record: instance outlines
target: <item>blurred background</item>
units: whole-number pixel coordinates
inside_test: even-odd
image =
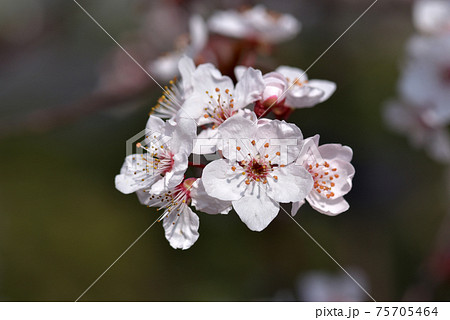
[[[28,0],[0,0],[0,180],[0,299],[4,301],[73,301],[157,218],[156,211],[140,205],[135,196],[122,194],[114,188],[114,176],[119,172],[125,156],[125,141],[143,128],[161,91],[129,58],[119,52],[116,44],[72,1]],[[346,196],[350,210],[334,218],[322,215],[305,205],[296,217],[298,222],[379,301],[398,300],[450,300],[450,258],[446,246],[446,215],[449,211],[449,176],[446,166],[433,161],[423,151],[412,148],[405,137],[392,133],[383,122],[382,108],[385,101],[396,94],[396,85],[406,42],[415,31],[411,19],[412,1],[390,0],[377,3],[308,73],[309,77],[337,82],[337,91],[329,100],[313,108],[296,111],[289,120],[301,128],[305,137],[320,134],[322,143],[341,143],[353,147],[356,172],[353,190]],[[346,282],[339,267],[283,212],[261,233],[251,232],[233,212],[227,216],[211,216],[200,213],[200,239],[187,251],[173,250],[164,237],[163,227],[157,224],[83,297],[81,301],[238,301],[317,300],[317,289],[326,300],[371,300],[350,281],[349,290],[337,290]],[[196,12],[207,19],[214,11],[256,4],[248,1],[190,1],[98,0],[79,3],[143,65],[172,49],[178,36],[188,32],[188,18]],[[364,0],[297,0],[293,1],[260,1],[269,9],[291,14],[301,21],[302,29],[295,39],[279,44],[263,61],[263,66],[275,68],[280,64],[306,68],[373,2]]]

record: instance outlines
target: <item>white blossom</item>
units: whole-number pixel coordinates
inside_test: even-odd
[[[387,124],[392,130],[407,136],[411,144],[417,148],[424,148],[430,157],[438,161],[445,163],[450,163],[450,136],[446,126],[435,122],[434,110],[427,105],[421,107],[417,106],[413,106],[407,103],[400,101],[389,101],[384,110],[384,117]]]
[[[413,21],[416,28],[423,33],[428,34],[450,33],[450,1],[446,0],[418,0],[414,2],[413,11]]]
[[[169,85],[164,88],[165,90],[163,95],[158,99],[158,103],[152,108],[151,114],[160,118],[167,119],[175,119],[185,101],[193,93],[192,75],[196,67],[192,59],[186,56],[182,56],[178,63],[178,70],[181,76],[179,81],[176,77],[174,80],[170,80]],[[189,115],[185,116],[189,118]]]
[[[281,66],[274,70],[286,78],[288,86],[286,94],[286,106],[293,108],[301,108],[312,107],[319,103],[326,101],[336,90],[336,83],[326,80],[309,80],[306,74],[303,70],[296,68],[285,66]]]
[[[196,242],[199,237],[198,228],[199,230],[199,216],[191,209],[191,205],[195,206],[198,210],[211,214],[216,214],[220,213],[225,214],[232,208],[229,202],[222,201],[209,197],[206,193],[200,179],[192,178],[188,178],[178,185],[161,194],[155,194],[148,190],[140,190],[136,193],[141,203],[150,207],[158,207],[158,210],[164,210],[163,214],[159,220],[162,220],[166,238],[174,249],[188,249]]]
[[[216,12],[208,21],[208,25],[211,31],[220,34],[231,37],[266,43],[273,44],[289,40],[296,36],[300,30],[301,26],[300,22],[294,17],[288,14],[281,14],[270,11],[260,4],[252,8],[240,11],[230,10]]]
[[[191,17],[189,24],[189,37],[186,38],[186,41],[183,41],[175,51],[166,54],[158,58],[150,63],[148,68],[151,74],[161,80],[168,81],[178,75],[178,62],[184,55],[194,59],[196,55],[202,51],[206,44],[208,39],[208,30],[202,18],[198,14]]]
[[[301,108],[312,107],[319,103],[323,102],[329,99],[336,89],[336,83],[326,80],[308,80],[306,73],[302,70],[297,68],[285,66],[280,66],[273,72],[268,73],[263,75],[264,88],[260,101],[265,107],[269,108],[279,105],[291,108]],[[247,68],[242,66],[235,67],[236,78],[240,80]]]
[[[297,290],[299,301],[310,302],[361,302],[367,300],[367,296],[364,292],[348,275],[343,272],[336,274],[327,273],[322,271],[314,271],[304,274],[298,281]],[[358,282],[364,288],[368,289],[369,283],[366,273],[361,268],[348,268],[349,272]]]
[[[446,124],[450,122],[450,54],[450,35],[446,35],[431,38],[425,37],[414,37],[410,42],[408,48],[409,55],[399,82],[399,89],[401,98],[412,105],[421,107],[427,105],[429,106],[428,114],[429,120],[437,124]]]
[[[217,138],[217,129],[225,120],[238,114],[244,117],[251,118],[253,114],[242,109],[260,99],[264,86],[261,72],[252,68],[248,68],[243,74],[241,78],[235,86],[232,80],[228,76],[224,76],[215,67],[210,64],[201,64],[191,75],[191,82],[194,89],[192,93],[184,103],[182,108],[179,112],[179,116],[189,116],[196,120],[197,124],[201,126],[209,126],[199,134],[198,138],[201,145],[196,146],[194,152],[200,154],[211,153],[216,150],[215,145],[212,140]]]
[[[311,192],[307,195],[306,200],[314,209],[324,214],[332,216],[336,215],[348,210],[349,206],[343,197],[346,194],[351,190],[352,185],[352,181],[355,171],[353,167],[350,163],[353,153],[351,148],[337,144],[327,144],[319,146],[319,135],[306,139],[304,145],[308,148],[307,152],[298,158],[297,163],[303,165],[312,176],[314,183]],[[294,216],[305,201],[303,200],[293,203],[291,213]]]
[[[219,133],[224,142],[221,147],[225,159],[216,160],[208,164],[203,171],[202,178],[206,192],[211,196],[226,201],[231,201],[234,209],[244,223],[253,231],[262,231],[275,218],[279,211],[279,203],[286,203],[300,201],[306,197],[313,185],[311,175],[302,166],[298,166],[293,162],[299,151],[299,146],[302,141],[302,135],[299,128],[283,121],[275,120],[260,125],[240,116],[236,116],[225,121],[219,128]],[[288,138],[295,143],[285,150],[275,143]]]
[[[134,154],[127,156],[119,174],[115,178],[115,184],[117,189],[123,193],[127,194],[135,192],[142,189],[149,189],[154,193],[160,193],[170,189],[178,185],[183,180],[184,174],[188,166],[188,156],[192,153],[193,141],[196,136],[196,124],[190,119],[179,119],[178,123],[170,122],[166,122],[154,116],[150,116],[146,128],[146,136],[143,143],[138,143],[138,147],[144,149],[143,154]]]

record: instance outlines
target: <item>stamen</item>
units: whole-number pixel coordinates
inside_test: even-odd
[[[319,195],[323,191],[328,193],[322,195],[329,199],[335,196],[335,193],[330,190],[337,185],[331,181],[335,178],[339,178],[338,174],[331,175],[330,173],[331,171],[336,172],[338,168],[331,168],[329,163],[326,161],[322,164],[316,163],[312,165],[310,164],[304,167],[311,173],[314,183],[313,187]]]

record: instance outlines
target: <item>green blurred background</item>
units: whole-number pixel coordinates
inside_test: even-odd
[[[123,195],[114,188],[114,177],[119,171],[125,156],[125,141],[144,127],[148,112],[161,92],[156,87],[134,101],[74,114],[68,107],[88,96],[97,88],[100,69],[105,68],[105,59],[116,46],[72,1],[23,0],[21,6],[14,0],[0,0],[0,47],[0,167],[0,299],[4,301],[74,301],[157,217],[155,210],[141,206],[134,195]],[[308,73],[311,78],[332,80],[339,86],[333,97],[315,108],[297,111],[290,120],[298,125],[306,136],[320,134],[322,143],[338,142],[353,147],[356,172],[353,190],[346,197],[351,206],[349,211],[335,217],[323,216],[305,205],[295,219],[344,267],[356,266],[366,272],[368,292],[379,301],[408,299],[407,292],[428,277],[425,266],[435,246],[435,238],[449,205],[445,176],[446,168],[427,157],[424,152],[410,147],[406,139],[387,130],[382,117],[382,104],[397,93],[395,88],[405,44],[414,31],[411,21],[411,2],[390,0],[377,3]],[[270,301],[281,290],[295,291],[298,277],[313,270],[337,274],[340,268],[283,212],[261,233],[251,232],[233,212],[227,216],[211,216],[200,213],[200,239],[187,252],[172,249],[164,237],[163,227],[157,224],[83,297],[82,301]],[[306,68],[368,7],[371,1],[331,0],[304,0],[300,1],[261,1],[271,9],[292,14],[304,23],[302,31],[294,40],[280,45],[271,57],[276,63]],[[141,25],[144,1],[79,1],[119,42]],[[199,12],[206,18],[214,10],[242,4],[238,1],[165,1],[182,8],[187,13]],[[418,299],[448,300],[450,296],[449,282],[443,282]],[[154,57],[171,49],[171,39],[165,38],[150,56]],[[186,31],[186,21],[170,21],[181,30]],[[56,113],[64,115],[47,123],[47,116]],[[147,1],[147,5],[158,7],[159,1]]]

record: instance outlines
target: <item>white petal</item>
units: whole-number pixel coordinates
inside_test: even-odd
[[[207,90],[210,94],[214,94],[215,89],[218,88],[224,93],[226,89],[233,90],[234,86],[233,81],[227,76],[223,76],[218,69],[216,69],[213,65],[208,63],[209,64],[203,64],[198,66],[193,75],[193,84],[196,92],[203,94],[205,98],[209,103],[209,96],[206,92]]]
[[[290,15],[284,14],[274,18],[263,5],[258,5],[250,9],[239,12],[232,10],[216,12],[209,20],[209,26],[211,30],[217,33],[236,38],[245,38],[270,43],[276,43],[290,39],[296,35],[300,30],[301,25],[297,19]]]
[[[433,99],[437,88],[438,87],[434,84],[436,75],[433,71],[435,67],[431,61],[421,61],[417,59],[411,63],[407,64],[398,82],[398,89],[401,95],[406,99],[417,105],[425,105],[429,99]]]
[[[250,67],[239,65],[234,68],[234,72],[235,76],[238,81],[242,78],[244,74],[248,69]]]
[[[207,194],[204,187],[202,179],[197,179],[192,186],[190,190],[190,194],[192,201],[192,205],[198,210],[210,214],[227,214],[231,209],[231,201],[223,201],[212,197]]]
[[[258,118],[254,112],[248,109],[242,109],[238,110],[237,114],[234,114],[243,117],[253,122],[257,122],[259,126],[259,122]]]
[[[199,219],[197,215],[186,205],[184,205],[178,216],[176,211],[171,213],[163,219],[163,224],[165,231],[165,235],[171,246],[176,249],[182,249],[184,250],[189,248],[196,242],[199,237],[198,228],[199,230]]]
[[[204,48],[207,42],[208,38],[208,30],[205,22],[200,15],[196,14],[191,17],[189,23],[190,34],[190,38],[191,42],[187,50],[188,54],[193,57]]]
[[[318,147],[318,149],[323,159],[330,159],[328,160],[338,159],[349,162],[352,160],[353,152],[351,148],[347,146],[343,146],[340,144],[326,144]]]
[[[240,218],[247,226],[250,230],[255,231],[261,231],[266,228],[269,224],[277,215],[279,211],[279,205],[276,201],[271,200],[263,190],[259,190],[256,195],[250,196],[246,196],[236,201],[232,201],[233,207]]]
[[[219,139],[218,129],[208,128],[203,130],[198,134],[198,135],[194,146],[193,153],[198,155],[215,153],[217,150],[217,144],[220,142]]]
[[[138,196],[139,202],[143,205],[150,206],[148,207],[153,206],[153,204],[157,201],[153,198],[151,198],[151,194],[146,190],[141,189],[141,190],[136,191],[136,195]]]
[[[276,180],[270,177],[268,179],[267,195],[274,200],[278,202],[285,203],[301,201],[310,193],[313,186],[313,180],[311,175],[304,167],[294,164],[292,164],[285,167],[276,167],[271,174],[272,177],[277,176]]]
[[[218,127],[219,135],[222,140],[222,145],[218,146],[223,152],[223,156],[228,159],[241,161],[247,158],[249,153],[253,155],[258,151],[252,146],[251,141],[255,138],[258,128],[257,123],[238,115],[234,116],[229,118]]]
[[[319,103],[323,96],[324,98],[325,93],[322,89],[311,87],[304,85],[300,87],[296,85],[290,89],[287,93],[286,98],[286,105],[293,108],[303,108],[312,107]]]
[[[260,151],[263,154],[268,154],[273,164],[286,164],[291,163],[297,159],[302,145],[303,137],[301,130],[296,125],[278,120],[273,120],[264,124],[258,124],[258,129],[255,137],[261,142],[260,145],[266,144],[263,142],[269,142],[269,148],[261,148]],[[281,152],[279,156],[276,156],[277,152]]]
[[[447,0],[422,0],[420,1],[415,1],[413,9],[413,20],[416,28],[420,31],[431,34],[450,30],[450,2]]]
[[[217,101],[218,94],[228,91],[232,93],[234,89],[234,84],[230,78],[221,74],[213,65],[208,63],[198,66],[191,78],[194,91],[183,104],[183,108],[180,110],[179,115],[187,118],[191,117],[197,121],[198,125],[201,125],[212,121],[203,117],[205,113],[205,107],[209,107],[211,100]]]
[[[306,199],[311,206],[316,210],[321,213],[328,215],[333,216],[337,215],[349,209],[349,205],[343,197],[331,198],[330,199],[324,198],[318,195],[314,190]]]
[[[211,31],[222,34],[232,37],[240,38],[244,38],[247,34],[248,29],[245,24],[238,12],[231,10],[226,11],[220,11],[213,14],[208,21],[208,25]]]
[[[264,75],[263,80],[264,80],[265,88],[263,94],[262,100],[264,101],[269,98],[272,97],[283,99],[282,94],[287,90],[288,84],[285,77],[281,73],[275,72],[271,72]]]
[[[179,60],[178,64],[178,68],[181,76],[183,87],[185,95],[183,98],[185,99],[187,98],[186,94],[191,93],[193,88],[192,79],[191,80],[193,72],[194,74],[195,69],[195,65],[192,59],[186,56],[184,56]]]
[[[174,53],[169,53],[158,58],[150,63],[148,67],[149,71],[153,75],[158,79],[166,82],[174,78],[178,73],[178,62],[182,56],[182,54],[178,52],[172,52]]]
[[[320,98],[319,102],[323,102],[329,99],[330,96],[335,92],[336,88],[336,84],[333,82],[325,80],[311,80],[308,82],[308,86],[322,90],[324,93],[322,97]]]
[[[194,120],[190,118],[185,118],[181,117],[177,119],[177,123],[174,125],[167,124],[167,128],[166,135],[172,138],[168,142],[171,151],[175,154],[180,153],[184,153],[190,155],[192,151],[193,147],[194,139],[196,138],[197,126]]]
[[[115,183],[116,189],[125,194],[129,194],[137,191],[138,190],[147,188],[151,186],[160,179],[163,178],[158,174],[153,174],[153,167],[149,165],[146,159],[146,154],[134,154],[126,157],[125,161],[121,169],[120,174],[115,177]]]
[[[204,108],[208,105],[209,99],[206,95],[198,92],[194,91],[194,93],[188,97],[186,101],[184,102],[182,107],[179,111],[177,117],[190,118],[195,119],[198,125],[202,125],[211,122],[211,120],[207,119],[208,121],[201,119],[205,113]],[[201,122],[198,120],[204,120]]]
[[[173,156],[174,161],[172,166],[172,170],[168,172],[159,180],[152,185],[150,189],[152,193],[156,194],[160,194],[177,186],[183,181],[184,175],[188,167],[188,156],[184,153],[178,153]]]
[[[235,91],[235,104],[236,108],[242,108],[252,103],[261,99],[265,86],[263,79],[262,74],[260,70],[256,70],[252,68],[248,68],[244,73],[241,78],[236,85]]]
[[[152,136],[156,134],[158,136],[165,133],[165,130],[166,124],[163,120],[158,117],[151,115],[150,116],[146,125],[146,135],[148,135]]]
[[[204,169],[202,173],[202,180],[207,194],[220,200],[229,201],[240,199],[246,192],[245,177],[238,170],[240,166],[236,165],[236,171],[232,171],[232,165],[227,159],[219,159],[221,160],[216,160],[208,164]]]
[[[295,216],[300,208],[305,202],[305,200],[301,200],[303,201],[300,201],[292,203],[291,214],[293,216]]]
[[[284,76],[285,76],[289,83],[290,84],[292,84],[295,80],[299,80],[300,82],[304,82],[309,79],[308,78],[306,74],[302,69],[286,66],[279,66],[275,71],[280,73]]]
[[[299,165],[311,164],[317,162],[323,163],[323,158],[321,154],[319,153],[318,146],[320,137],[321,136],[317,134],[312,137],[307,138],[303,140],[302,144],[301,151],[298,158],[295,163]]]

